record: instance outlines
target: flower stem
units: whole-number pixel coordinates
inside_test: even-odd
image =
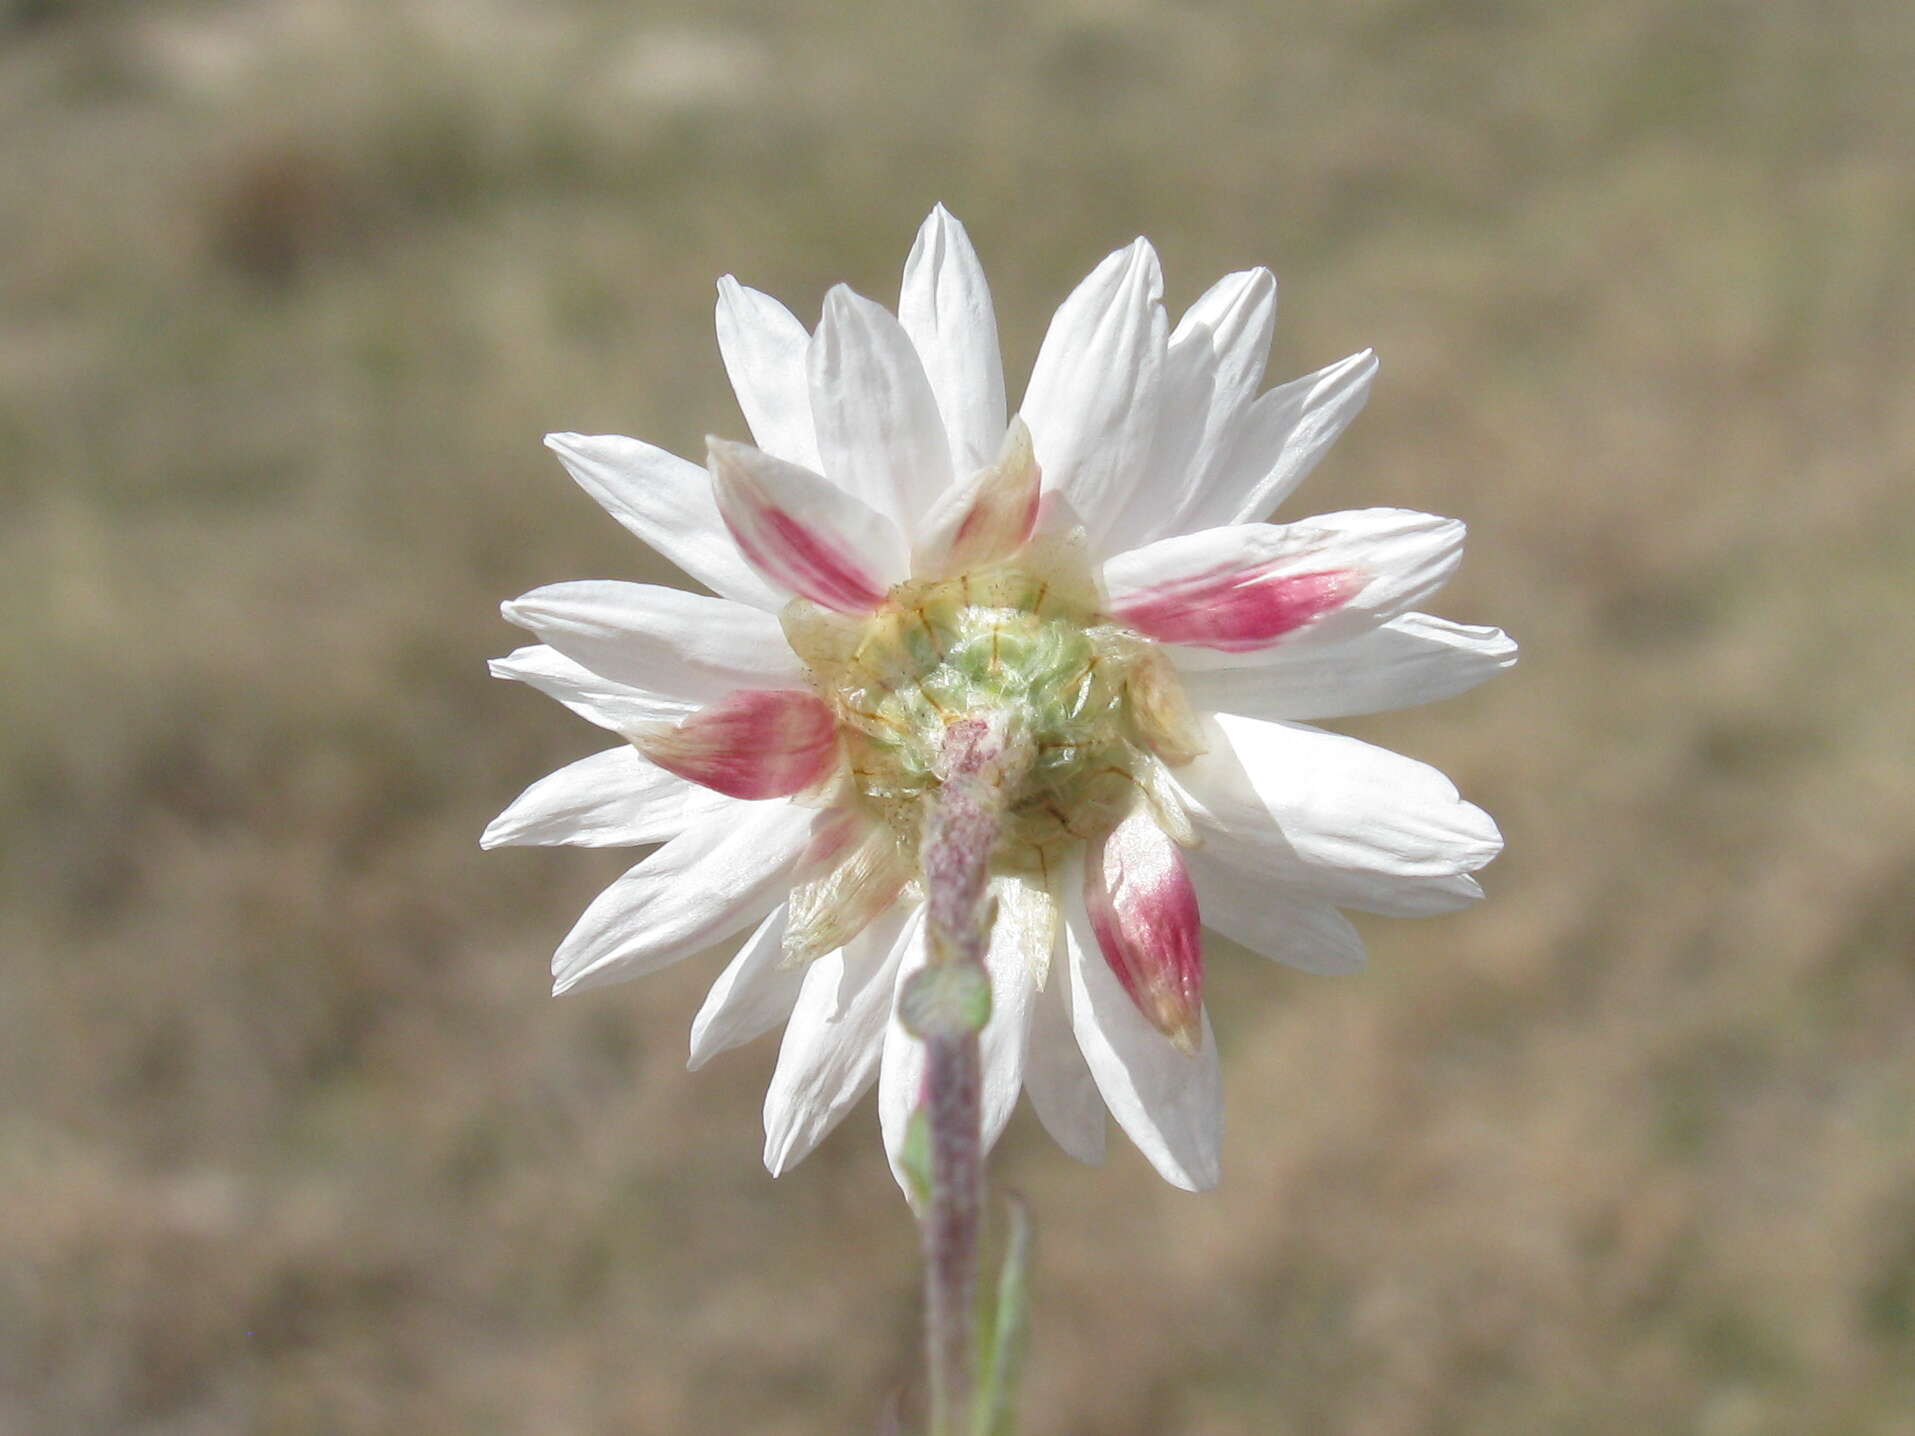
[[[932,1135],[932,1195],[923,1225],[926,1271],[926,1336],[931,1385],[931,1436],[965,1436],[975,1379],[974,1315],[983,1177],[978,1135],[978,1044],[975,1035],[950,1041],[934,1040],[927,1055],[926,1079]]]
[[[942,748],[939,787],[927,813],[920,854],[927,901],[928,961],[907,1023],[927,1044],[923,1102],[930,1134],[930,1184],[922,1225],[926,1281],[926,1337],[930,1382],[930,1436],[970,1436],[976,1385],[976,1298],[984,1181],[980,1121],[981,1084],[979,1034],[989,1017],[989,983],[985,965],[993,916],[988,900],[989,863],[1003,820],[1005,805],[1027,759],[1023,746],[998,715],[964,717],[948,723]]]

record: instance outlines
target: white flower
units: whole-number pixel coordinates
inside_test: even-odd
[[[893,1017],[894,993],[925,956],[915,842],[944,721],[982,706],[1013,714],[1035,756],[994,861],[993,1014],[983,1037],[985,1139],[996,1140],[1022,1091],[1065,1151],[1090,1162],[1103,1154],[1105,1107],[1168,1181],[1195,1190],[1216,1183],[1221,1112],[1216,1048],[1202,1006],[1201,922],[1271,958],[1317,974],[1352,972],[1365,954],[1341,907],[1402,916],[1450,911],[1481,895],[1470,875],[1500,849],[1495,825],[1430,767],[1307,724],[1456,695],[1515,661],[1508,638],[1413,611],[1458,565],[1464,526],[1410,511],[1368,508],[1278,526],[1259,521],[1302,480],[1364,403],[1377,361],[1367,351],[1259,395],[1275,308],[1275,280],[1262,269],[1227,276],[1169,327],[1155,252],[1141,239],[1100,263],[1054,316],[1018,417],[1008,419],[991,298],[963,227],[940,207],[926,222],[906,263],[898,316],[840,286],[812,335],[778,302],[726,278],[719,283],[718,344],[758,447],[712,440],[705,469],[630,438],[555,434],[547,440],[579,483],[625,526],[717,596],[609,580],[554,584],[503,606],[541,641],[494,664],[495,674],[532,684],[622,740],[536,783],[488,828],[485,844],[661,844],[592,903],[553,958],[556,992],[637,976],[747,933],[692,1025],[691,1066],[784,1023],[784,1040],[766,1104],[766,1164],[777,1174],[806,1155],[874,1082],[894,1167],[918,1092],[922,1050]]]

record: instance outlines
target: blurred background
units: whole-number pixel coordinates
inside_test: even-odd
[[[1375,0],[1278,8],[1243,0],[801,4],[578,0],[0,0],[0,1428],[10,1433],[857,1432],[916,1366],[914,1237],[865,1108],[792,1176],[764,1175],[757,1118],[773,1042],[684,1073],[685,1032],[715,962],[555,1003],[548,953],[621,856],[477,848],[480,827],[524,785],[603,741],[555,705],[483,671],[516,641],[496,602],[563,578],[667,576],[539,448],[546,430],[623,431],[695,454],[705,430],[743,434],[711,337],[712,280],[733,270],[812,321],[835,280],[891,303],[914,227],[940,198],[967,222],[993,279],[1015,396],[1052,308],[1097,258],[1142,231],[1163,251],[1174,312],[1225,270],[1267,262],[1283,283],[1273,380],[1375,345],[1384,363],[1373,404],[1304,491],[1297,512],[1396,503],[1468,519],[1473,552],[1437,609],[1521,637],[1523,666],[1466,698],[1349,727],[1439,765],[1502,820],[1510,844],[1475,912],[1416,924],[1358,917],[1375,956],[1363,977],[1312,979],[1227,951],[1212,966],[1231,1112],[1224,1187],[1200,1198],[1167,1189],[1119,1137],[1104,1170],[1076,1167],[1020,1115],[995,1166],[1041,1223],[1030,1432],[1107,1436],[1915,1431],[1915,796],[1909,752],[1915,557],[1915,10],[1900,0]]]

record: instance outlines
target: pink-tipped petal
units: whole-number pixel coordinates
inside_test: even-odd
[[[719,512],[746,559],[771,583],[841,613],[866,613],[879,606],[890,583],[903,576],[902,542],[895,526],[859,500],[834,488],[822,476],[747,446],[713,438],[708,441],[709,465]]]
[[[1196,1053],[1188,1053],[1171,1042],[1141,1013],[1098,949],[1096,937],[1081,900],[1066,899],[1063,976],[1068,978],[1070,1023],[1082,1057],[1111,1116],[1164,1178],[1184,1190],[1203,1191],[1218,1185],[1222,1109],[1218,1051],[1207,1013],[1200,1014]]]
[[[1162,641],[1239,653],[1262,648],[1339,608],[1362,589],[1366,576],[1347,570],[1330,569],[1303,573],[1276,572],[1271,565],[1246,564],[1225,566],[1147,588],[1112,606],[1112,615],[1147,636]]]
[[[927,519],[914,567],[917,577],[944,577],[1010,558],[1023,548],[1036,528],[1041,496],[1041,473],[1034,454],[1030,434],[1020,417],[1012,419],[997,460],[948,494]]]
[[[836,723],[829,709],[815,695],[795,690],[743,690],[676,723],[638,734],[632,740],[641,753],[659,767],[726,796],[754,800],[789,796],[810,786],[829,774],[837,758]]]
[[[1344,639],[1379,626],[1438,589],[1459,563],[1465,527],[1457,521],[1405,510],[1373,509],[1325,515],[1288,525],[1252,524],[1226,526],[1164,539],[1108,560],[1100,574],[1107,597],[1106,611],[1151,637],[1181,646],[1175,661],[1187,671],[1264,661],[1239,655],[1277,653],[1289,642]]]
[[[1087,853],[1084,878],[1084,902],[1097,942],[1109,967],[1143,1016],[1184,1051],[1194,1053],[1199,1043],[1203,980],[1203,963],[1197,895],[1178,848],[1145,809],[1136,810]]]
[[[975,498],[960,522],[954,536],[954,549],[968,561],[985,563],[1012,554],[1030,537],[1036,522],[1040,492],[1041,474],[1032,450],[1028,433],[1020,421],[1007,442],[1004,458],[979,485]]]

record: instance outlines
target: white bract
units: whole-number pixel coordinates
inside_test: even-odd
[[[704,468],[631,438],[556,434],[547,440],[579,483],[623,524],[716,596],[609,580],[554,584],[503,606],[540,641],[495,663],[621,739],[535,784],[488,828],[485,844],[662,845],[592,902],[553,958],[556,992],[634,977],[743,936],[692,1026],[691,1066],[784,1024],[784,1041],[765,1107],[767,1165],[777,1174],[805,1156],[876,1081],[882,1129],[896,1168],[919,1091],[923,1050],[895,1018],[895,994],[926,957],[917,843],[947,723],[989,711],[1025,754],[993,857],[992,1015],[982,1038],[985,1140],[996,1140],[1022,1092],[1066,1151],[1093,1162],[1103,1153],[1106,1108],[1167,1180],[1194,1190],[1216,1182],[1221,1118],[1217,1051],[1202,1004],[1201,923],[1266,956],[1316,974],[1353,971],[1365,954],[1342,908],[1398,915],[1442,913],[1481,896],[1471,874],[1499,851],[1496,826],[1430,767],[1308,724],[1460,694],[1515,661],[1507,637],[1414,611],[1457,567],[1464,526],[1404,509],[1358,509],[1282,525],[1264,522],[1362,407],[1377,363],[1368,351],[1260,394],[1277,288],[1264,269],[1227,276],[1169,326],[1156,254],[1141,239],[1101,263],[1054,316],[1021,408],[1008,416],[991,298],[964,228],[940,207],[908,257],[897,316],[840,286],[811,334],[775,299],[721,280],[717,338],[756,447],[712,439]]]

